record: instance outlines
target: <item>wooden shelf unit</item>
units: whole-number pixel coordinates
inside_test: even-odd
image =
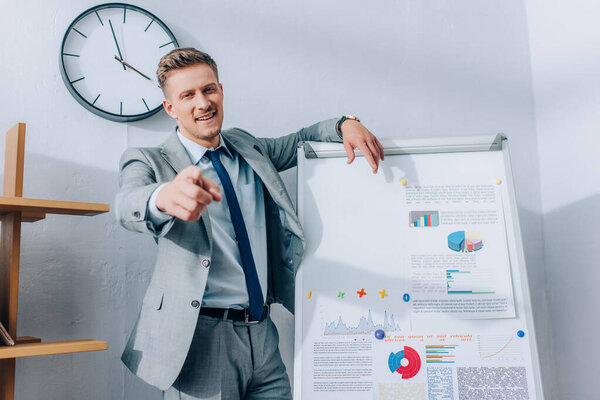
[[[90,216],[108,212],[109,204],[89,203],[26,198],[22,198],[25,144],[25,123],[19,123],[7,132],[5,154],[5,160],[3,194],[0,198],[0,218],[1,224],[0,247],[0,320],[12,337],[16,338],[14,346],[0,346],[0,400],[14,400],[15,358],[45,355],[107,350],[107,342],[88,339],[50,342],[42,342],[40,338],[26,336],[17,338],[17,323],[21,222],[34,222],[45,218],[46,214],[56,214]]]

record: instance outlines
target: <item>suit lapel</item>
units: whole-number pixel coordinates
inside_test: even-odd
[[[161,146],[160,151],[161,155],[165,160],[175,171],[178,174],[185,168],[193,164],[185,148],[178,137],[176,131],[174,131]],[[210,221],[208,211],[208,209],[200,216],[206,230],[210,246],[212,249],[212,234]]]
[[[263,154],[253,147],[225,131],[221,133],[227,145],[232,147],[250,166],[254,171],[258,175],[276,203],[280,207],[291,217],[288,220],[289,226],[294,233],[299,237],[303,236],[302,231],[290,198],[277,172],[272,165],[268,162]]]
[[[175,130],[162,145],[160,151],[162,156],[171,167],[178,173],[183,169],[193,164],[192,163],[187,152],[178,137]]]

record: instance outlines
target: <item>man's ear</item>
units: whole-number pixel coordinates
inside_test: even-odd
[[[163,107],[169,116],[175,119],[177,119],[177,116],[174,110],[173,111],[173,106],[166,97],[164,100],[163,98]]]

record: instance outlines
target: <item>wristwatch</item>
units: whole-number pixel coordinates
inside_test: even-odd
[[[341,127],[344,121],[349,120],[354,120],[360,123],[360,119],[358,117],[351,115],[343,115],[338,121],[335,126],[336,127],[336,131],[341,140],[342,138],[343,140],[342,130],[341,132]]]

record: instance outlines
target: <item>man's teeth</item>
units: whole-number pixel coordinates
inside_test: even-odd
[[[204,117],[200,117],[195,120],[197,120],[202,121],[207,120],[213,117],[215,113],[212,113]]]

